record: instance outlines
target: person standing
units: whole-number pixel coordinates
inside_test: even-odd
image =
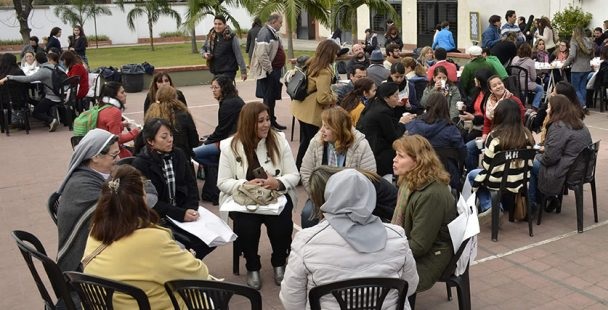
[[[257,79],[256,93],[256,97],[263,99],[263,103],[269,107],[270,118],[272,127],[277,130],[283,130],[287,128],[276,121],[275,109],[276,100],[281,98],[281,84],[280,79],[282,75],[282,70],[285,64],[286,59],[286,55],[278,32],[282,26],[283,22],[282,16],[277,13],[272,13],[268,19],[267,25],[260,30],[257,36],[251,61],[252,78]]]
[[[34,56],[35,55],[39,52],[44,52],[43,48],[39,46],[39,38],[35,36],[31,36],[29,39],[29,44],[25,46],[22,50],[21,55],[22,60],[27,52],[32,52]]]
[[[242,81],[247,80],[247,71],[245,62],[240,49],[240,44],[237,36],[226,24],[226,18],[220,14],[214,17],[214,24],[213,28],[208,35],[206,41],[201,50],[202,55],[207,60],[210,71],[215,76],[222,75],[227,76],[233,80],[235,79],[237,69],[240,69]]]
[[[492,15],[489,19],[489,25],[486,29],[482,34],[482,48],[491,48],[497,43],[501,40],[500,30],[501,22],[501,17],[497,15]]]
[[[516,45],[523,43],[526,39],[520,28],[516,23],[517,17],[515,10],[508,10],[505,15],[506,23],[502,26],[501,31],[501,36],[504,37],[508,35],[508,34],[512,32],[516,34]]]
[[[441,23],[441,31],[437,35],[432,45],[432,49],[440,48],[444,48],[448,52],[460,52],[456,48],[452,32],[449,29],[449,21],[445,21]]]
[[[88,67],[88,59],[86,55],[86,49],[88,46],[88,42],[83,30],[82,26],[76,25],[73,29],[73,34],[70,38],[69,43],[69,50],[75,52],[81,59],[84,64]]]
[[[248,31],[245,49],[249,57],[251,63],[254,48],[257,35],[262,27],[262,23],[260,18],[259,17],[255,17],[254,21],[253,21],[251,29]]]
[[[587,77],[592,70],[590,63],[593,56],[593,43],[589,38],[585,36],[582,27],[576,27],[573,31],[570,43],[570,52],[568,57],[564,62],[563,67],[571,66],[571,82],[576,89],[577,96],[587,114],[587,106],[584,106],[587,91],[586,87],[587,81]]]
[[[52,52],[57,54],[60,55],[62,51],[61,42],[60,44],[59,37],[60,37],[62,32],[61,28],[57,27],[52,28],[52,29],[48,38],[48,41],[46,45],[46,51],[47,53]]]

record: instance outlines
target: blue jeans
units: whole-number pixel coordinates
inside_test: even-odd
[[[544,90],[542,85],[536,84],[536,86],[532,91],[536,92],[532,102],[532,106],[537,109],[539,109],[540,108],[542,96],[544,95]]]
[[[476,192],[476,195],[479,201],[480,205],[480,212],[483,212],[491,208],[492,203],[491,198],[490,192],[484,187],[479,187]],[[468,173],[467,177],[470,183],[473,184],[475,177],[484,169],[473,169]]]
[[[586,90],[587,78],[589,74],[589,72],[571,72],[571,82],[575,89],[576,89],[576,93],[579,100],[583,108],[585,108],[586,96]]]
[[[531,203],[538,203],[538,199],[540,195],[537,187],[538,181],[538,175],[540,168],[541,164],[539,160],[535,159],[533,163],[533,165],[530,176],[528,187],[528,198]]]
[[[195,154],[194,160],[198,162],[199,164],[204,165],[218,165],[219,159],[220,151],[218,147],[214,142],[209,144],[202,145],[193,149],[193,151]]]
[[[466,143],[466,146],[467,156],[465,160],[465,166],[467,170],[469,172],[477,168],[479,164],[479,155],[481,154],[481,150],[477,147],[475,138],[472,140]]]

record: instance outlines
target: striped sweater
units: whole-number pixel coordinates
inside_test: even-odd
[[[482,166],[483,170],[476,176],[473,186],[476,189],[482,185],[482,183],[485,179],[493,159],[496,153],[503,151],[498,137],[493,137],[493,133],[490,133],[486,141],[486,146],[482,162]],[[523,184],[525,164],[520,160],[511,162],[511,168],[509,176],[507,178],[506,189],[514,193],[518,193]],[[489,181],[486,187],[491,190],[499,190],[505,167],[504,164],[494,167],[490,174]],[[530,159],[527,164],[531,169],[533,163]],[[532,148],[532,144],[527,144],[528,149]],[[528,170],[527,177],[529,180],[530,174],[530,170]]]

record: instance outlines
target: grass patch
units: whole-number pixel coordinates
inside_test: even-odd
[[[187,34],[183,31],[174,31],[172,32],[162,32],[158,35],[162,38],[171,37],[185,37],[186,35]]]
[[[21,39],[15,39],[13,40],[0,40],[0,46],[11,45],[23,45],[23,40]]]
[[[149,45],[122,47],[101,48],[97,49],[91,47],[87,49],[87,55],[89,60],[89,64],[92,69],[102,66],[110,66],[119,67],[125,64],[148,62],[156,67],[181,66],[206,64],[206,60],[203,59],[199,53],[193,54],[191,51],[191,43],[180,43],[178,44],[163,44],[155,45],[155,51],[152,52]],[[296,57],[303,55],[308,55],[312,57],[313,51],[295,51]],[[242,52],[246,62],[249,63],[249,59],[242,46]],[[198,47],[200,50],[201,45],[199,42]]]

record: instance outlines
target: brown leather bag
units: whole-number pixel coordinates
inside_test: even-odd
[[[527,212],[527,204],[526,197],[520,193],[518,193],[515,197],[514,219],[518,221],[522,221],[526,218]]]

